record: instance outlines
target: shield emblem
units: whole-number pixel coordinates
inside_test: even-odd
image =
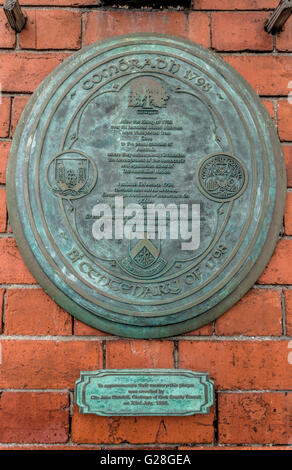
[[[153,243],[146,238],[144,238],[132,249],[130,253],[132,258],[139,267],[143,268],[147,268],[155,262],[159,255],[159,250],[155,247]]]
[[[57,185],[64,194],[68,194],[75,195],[79,194],[82,190],[86,183],[88,179],[89,167],[89,163],[88,159],[80,157],[67,157],[61,156],[55,159],[55,180]]]
[[[56,196],[67,199],[77,199],[90,193],[97,181],[97,169],[94,161],[83,152],[76,150],[68,150],[55,155],[48,164],[46,168],[46,181],[49,188]]]
[[[135,276],[138,276],[144,278],[148,278],[152,277],[162,271],[167,265],[167,261],[160,256],[160,250],[155,246],[151,240],[147,239],[147,235],[145,234],[143,239],[138,242],[133,248],[129,250],[129,256],[119,261],[119,264],[121,268]]]

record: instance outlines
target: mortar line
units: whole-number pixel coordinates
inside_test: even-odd
[[[72,422],[73,412],[74,400],[73,393],[70,389],[69,392],[69,411],[68,422],[69,426],[68,431],[68,444],[72,443],[72,438],[71,440],[72,432]]]
[[[218,445],[219,428],[218,426],[219,412],[218,395],[217,390],[214,390],[214,419],[213,423],[214,429],[214,446]]]
[[[174,345],[173,352],[174,364],[174,368],[177,369],[179,368],[179,354],[178,345],[178,341],[175,340],[173,343]]]
[[[126,341],[130,342],[141,341],[167,341],[174,342],[172,341],[213,342],[250,342],[250,341],[259,343],[272,342],[284,342],[292,340],[292,336],[261,336],[257,335],[253,336],[246,336],[240,335],[234,336],[200,336],[196,335],[192,336],[190,335],[166,337],[165,338],[147,339],[110,336],[89,336],[75,335],[74,337],[66,335],[6,335],[1,338],[2,341],[16,341],[20,340],[27,341],[31,341],[35,340],[42,341],[61,341],[66,342],[81,341],[96,342],[101,343],[111,341]]]
[[[208,12],[209,22],[209,29],[210,45],[210,49],[214,49],[213,46],[213,38],[212,21],[212,16],[211,12]]]
[[[10,96],[10,106],[9,123],[9,129],[8,134],[9,132],[8,136],[11,140],[12,138],[12,121],[13,111],[14,97],[12,96]]]
[[[27,4],[22,6],[24,10],[30,9],[33,10],[63,10],[74,11],[78,10],[93,11],[121,10],[134,11],[161,11],[165,12],[169,11],[210,12],[216,13],[219,12],[227,13],[248,12],[270,12],[274,11],[274,8],[257,8],[253,9],[249,8],[233,9],[211,9],[197,8],[191,5],[189,8],[183,8],[180,6],[171,6],[171,5],[161,9],[159,8],[146,7],[138,8],[133,7],[133,8],[128,5],[121,5],[117,6],[111,5],[98,5],[95,3],[89,4],[85,6],[81,4],[76,6],[72,5],[48,5],[44,3],[43,5]]]
[[[106,345],[106,341],[103,340],[102,343],[102,365],[103,369],[106,369],[106,362],[107,354]]]
[[[286,331],[286,317],[285,300],[285,295],[283,289],[281,292],[281,299],[282,317],[282,332],[283,336],[286,336],[287,332]]]
[[[81,48],[84,47],[84,33],[85,29],[84,20],[84,12],[81,11]]]
[[[2,315],[1,326],[2,332],[0,338],[1,340],[1,336],[5,334],[4,332],[5,326],[5,313],[6,296],[6,290],[4,290],[2,305]]]

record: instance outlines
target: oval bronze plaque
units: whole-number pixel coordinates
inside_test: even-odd
[[[281,149],[273,124],[264,107],[249,85],[229,66],[216,55],[192,43],[172,36],[136,34],[113,38],[90,46],[72,55],[45,80],[33,95],[18,125],[9,161],[8,196],[9,215],[20,251],[36,279],[55,301],[72,314],[89,325],[122,336],[148,338],[176,335],[199,327],[214,319],[235,303],[254,283],[268,262],[280,231],[285,199],[285,173]]]

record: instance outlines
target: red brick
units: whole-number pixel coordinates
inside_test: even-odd
[[[285,23],[283,31],[276,35],[276,48],[280,51],[292,51],[292,17],[290,17],[286,23]]]
[[[218,418],[219,443],[235,444],[237,443],[244,444],[291,444],[292,422],[291,418],[292,400],[292,393],[254,393],[224,394],[219,394],[219,408]]]
[[[75,318],[74,321],[74,335],[79,336],[77,335],[86,336],[109,336],[109,333],[103,332],[88,325],[80,321]]]
[[[292,336],[292,291],[288,290],[285,290],[284,293],[285,302],[286,318],[286,326],[287,334],[288,336]],[[289,347],[288,348],[292,350],[292,344],[291,344],[287,346]]]
[[[238,1],[230,0],[194,0],[194,9],[221,10],[254,10],[268,8],[273,9],[279,4],[278,0],[236,0]]]
[[[244,297],[227,312],[218,319],[215,324],[215,334],[224,336],[231,335],[247,335],[251,336],[270,335],[282,335],[282,320],[281,297],[281,292],[267,289],[252,289]]]
[[[236,69],[250,84],[259,95],[288,95],[288,84],[291,79],[292,60],[292,56],[287,56],[281,55],[277,56],[265,55],[242,55],[238,56],[230,55],[223,55],[223,59]]]
[[[264,25],[270,13],[262,12],[248,12],[217,12],[211,14],[212,34],[212,45],[216,50],[225,51],[233,51],[252,50],[269,51],[273,51],[273,37],[264,31]]]
[[[117,35],[117,31],[121,34],[143,32],[162,33],[171,34],[187,38],[207,47],[210,47],[210,42],[209,19],[207,13],[197,13],[191,12],[188,16],[182,11],[131,11],[130,13],[126,10],[99,10],[85,13],[84,20],[84,44],[86,45],[96,41]]]
[[[72,316],[67,313],[60,307],[41,289],[8,289],[6,297],[5,320],[5,334],[10,335],[70,335],[72,332]]]
[[[191,369],[198,371],[208,371],[210,375],[215,381],[216,387],[221,390],[236,390],[267,389],[280,390],[292,388],[292,379],[291,368],[288,363],[288,341],[272,341],[264,340],[242,341],[237,340],[223,341],[209,341],[205,340],[197,341],[190,341],[186,340],[179,343],[179,364],[181,368]]]
[[[209,17],[205,13],[191,12],[187,17],[188,24],[187,29],[188,30],[183,36],[190,40],[200,44],[205,47],[210,47],[210,26]],[[156,31],[159,32],[159,30]],[[170,33],[173,34],[175,33]]]
[[[284,156],[286,167],[287,182],[287,186],[290,187],[292,186],[292,146],[284,145],[283,144],[282,148]]]
[[[4,294],[4,289],[0,289],[0,335],[2,332],[2,322],[3,310]]]
[[[1,184],[5,184],[6,180],[6,172],[8,157],[10,150],[11,142],[9,141],[1,141],[0,139],[0,182]]]
[[[292,194],[291,192],[287,192],[286,201],[285,211],[284,218],[284,224],[285,234],[288,235],[292,235]]]
[[[221,444],[220,446],[201,446],[192,447],[184,446],[178,447],[178,450],[185,450],[189,451],[196,450],[228,450],[235,450],[233,451],[240,450],[238,451],[246,450],[250,451],[266,450],[270,451],[279,450],[292,450],[292,446],[260,446],[255,445],[249,446],[230,446]]]
[[[43,81],[45,77],[69,55],[64,53],[40,53],[18,52],[16,53],[5,53],[1,54],[0,71],[2,86],[2,91],[17,92],[33,92],[38,85]]]
[[[6,198],[6,193],[5,188],[0,188],[0,232],[4,232],[6,231],[7,219]]]
[[[100,3],[99,0],[94,0],[93,4],[93,0],[22,0],[20,5],[37,6],[48,6],[53,7],[66,6],[70,7],[87,6],[87,5],[91,6],[94,4],[94,6],[99,6]],[[3,5],[4,1],[5,0],[0,0],[0,5]]]
[[[214,434],[213,423],[214,416],[212,407],[210,414],[180,417],[121,417],[104,417],[93,415],[83,415],[79,414],[76,406],[73,414],[72,425],[72,441],[84,443],[96,443],[119,444],[125,441],[131,444],[172,443],[182,442],[187,443],[209,443],[213,441]]]
[[[102,364],[102,348],[100,342],[86,341],[62,341],[40,340],[2,340],[2,363],[0,366],[0,388],[22,388],[27,389],[31,388],[44,389],[49,388],[53,389],[58,388],[74,388],[75,381],[80,377],[80,370],[95,370],[101,368]]]
[[[164,444],[140,445],[142,444],[132,445],[126,445],[120,444],[122,445],[115,445],[114,447],[111,445],[105,445],[103,446],[103,450],[142,450],[165,450],[163,449],[170,450],[176,450],[176,448],[174,445]]]
[[[11,451],[19,450],[46,450],[44,451],[53,450],[69,450],[67,451],[76,450],[101,450],[100,446],[95,445],[91,446],[87,445],[80,445],[76,444],[76,445],[72,444],[62,445],[61,444],[51,445],[46,444],[44,445],[37,444],[33,445],[20,445],[22,444],[14,445],[9,444],[11,445],[0,444],[0,451],[5,450],[13,450]]]
[[[0,10],[0,47],[3,48],[13,48],[15,47],[16,35],[15,31],[11,28],[8,22],[5,14],[2,8]]]
[[[69,430],[69,393],[42,393],[20,392],[3,392],[0,400],[0,442],[7,443],[11,442],[16,443],[32,443],[36,442],[49,443],[63,443],[68,440]]]
[[[81,45],[81,14],[79,11],[75,11],[55,9],[48,9],[38,10],[26,9],[25,11],[28,19],[27,24],[21,35],[19,37],[19,44],[22,49],[79,49]]]
[[[274,119],[274,102],[270,100],[265,100],[263,99],[262,101],[266,108],[272,119]]]
[[[111,341],[106,344],[106,367],[111,368],[174,368],[174,363],[173,351],[174,347],[173,342],[169,341],[145,340],[123,340],[119,341]]]
[[[28,95],[20,96],[22,95],[18,95],[13,98],[12,116],[12,122],[11,131],[12,135],[14,134],[17,124],[26,105],[29,100],[30,96]]]
[[[272,257],[266,268],[263,273],[259,278],[258,282],[262,284],[288,284],[292,283],[292,263],[286,261],[292,259],[292,240],[286,239],[282,239],[277,243],[276,248]]]
[[[14,238],[0,238],[0,264],[1,268],[0,277],[0,283],[30,284],[36,282],[31,273],[30,273],[23,260],[16,245]]]
[[[208,336],[212,335],[213,328],[212,323],[211,321],[210,323],[209,323],[198,329],[187,333],[185,333],[185,335],[190,336]]]
[[[6,96],[2,97],[0,97],[0,137],[8,137],[9,135],[10,120],[11,104],[11,98]]]
[[[278,103],[278,129],[279,135],[281,140],[287,141],[292,140],[292,103],[289,103],[288,100],[280,100]]]

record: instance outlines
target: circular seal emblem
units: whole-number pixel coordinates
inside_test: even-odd
[[[224,202],[233,200],[239,197],[244,191],[247,185],[248,179],[248,174],[245,166],[237,157],[224,153],[207,156],[200,164],[197,171],[197,184],[202,193],[212,200],[219,202]]]
[[[39,87],[28,104],[16,130],[8,168],[8,202],[9,216],[18,246],[27,265],[44,290],[66,310],[89,325],[117,335],[145,338],[166,337],[190,331],[211,321],[233,305],[254,283],[265,267],[274,249],[281,227],[285,198],[285,173],[280,144],[269,115],[252,89],[233,69],[217,56],[191,42],[165,35],[133,34],[102,41],[79,51],[63,62]]]

